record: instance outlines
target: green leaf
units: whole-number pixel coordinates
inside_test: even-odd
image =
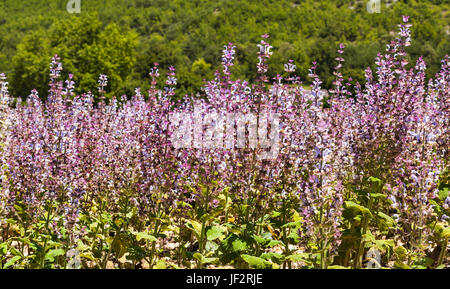
[[[404,263],[400,261],[396,261],[394,264],[394,268],[399,269],[412,269],[409,266]]]
[[[22,253],[15,248],[11,246],[10,245],[9,249],[13,255],[17,256],[24,257]]]
[[[201,183],[198,184],[201,190],[201,192],[202,196],[206,196],[208,192],[208,187],[204,185]]]
[[[186,223],[187,228],[189,228],[195,235],[197,239],[200,239],[202,228],[202,224],[194,220],[191,220]]]
[[[266,247],[271,248],[278,245],[280,245],[283,243],[279,240],[271,240],[266,246]]]
[[[372,214],[369,209],[352,201],[345,201],[345,206],[350,209],[354,209],[359,211],[363,214],[372,217]]]
[[[155,236],[154,238],[154,236],[144,232],[140,232],[136,234],[136,240],[138,241],[143,240],[141,239],[147,240],[151,242],[156,242],[157,240]]]
[[[366,242],[372,243],[375,242],[375,238],[369,230],[367,233],[362,235],[363,240]]]
[[[85,258],[91,261],[94,261],[95,259],[95,258],[91,252],[86,252],[88,253],[80,253],[80,257]]]
[[[167,269],[168,265],[166,264],[164,260],[160,259],[161,260],[158,260],[154,268],[155,269]]]
[[[115,253],[117,258],[121,258],[127,251],[131,241],[129,237],[126,233],[119,233],[121,234],[116,235],[111,244],[112,251]]]
[[[247,248],[247,243],[239,239],[237,239],[233,241],[232,244],[233,251],[236,252],[245,251]]]
[[[298,222],[303,220],[303,219],[297,211],[294,211],[293,216],[293,218],[294,222]]]
[[[90,247],[86,245],[79,239],[77,243],[77,245],[76,249],[81,252],[88,250]]]
[[[6,255],[7,251],[7,243],[1,243],[0,246],[0,256],[2,256]]]
[[[438,214],[439,215],[443,214],[442,213],[443,208],[439,203],[434,200],[430,199],[429,201],[430,205],[432,205],[434,208],[434,212]]]
[[[406,261],[407,257],[407,251],[403,246],[399,246],[394,249],[394,252],[396,256],[399,261]]]
[[[223,236],[223,234],[226,230],[225,228],[218,226],[213,226],[207,231],[206,236],[207,234],[207,239],[210,241],[214,240]]]
[[[35,242],[28,240],[30,239],[19,237],[15,237],[10,239],[11,240],[18,241],[28,245],[31,248],[35,251],[37,251],[42,250],[42,247],[38,244]],[[49,247],[49,245],[46,246]],[[21,253],[20,255],[22,255]]]
[[[50,262],[54,262],[55,257],[62,256],[66,253],[65,252],[63,249],[59,248],[60,249],[53,249],[48,251],[45,256],[45,260],[49,261]]]
[[[394,248],[395,245],[394,240],[390,239],[386,240],[376,240],[375,243],[377,245],[378,249],[386,250],[390,250],[390,249]]]
[[[446,223],[440,222],[438,222],[434,227],[435,236],[439,239],[446,238],[450,237],[450,227],[446,226]]]
[[[386,195],[381,193],[370,193],[371,198],[376,199],[386,199]]]
[[[382,212],[378,212],[377,216],[385,220],[387,225],[390,227],[395,225],[395,220],[388,215],[387,215]]]
[[[244,261],[248,263],[251,268],[258,269],[269,269],[273,268],[273,264],[270,262],[262,258],[249,255],[245,254],[242,254],[241,256]]]
[[[126,218],[131,219],[133,216],[134,212],[132,211],[130,211],[130,212],[126,214]]]
[[[13,265],[19,260],[23,257],[17,256],[15,256],[11,258],[3,267],[3,268],[7,268]]]
[[[443,201],[449,196],[449,189],[450,188],[447,187],[443,188],[441,191],[440,189],[438,195],[440,200]]]
[[[209,252],[215,252],[219,247],[220,246],[216,243],[212,241],[207,241],[205,246],[205,250]]]
[[[197,252],[198,253],[194,253],[193,256],[194,258],[201,262],[203,260],[203,256],[202,254]]]
[[[298,221],[290,222],[285,224],[280,227],[282,228],[286,228],[284,227],[291,228],[297,228],[301,227],[301,222],[300,220]]]
[[[309,254],[305,253],[301,253],[297,254],[293,254],[286,257],[286,259],[288,259],[294,262],[306,262],[308,260]]]
[[[8,224],[12,225],[17,224],[17,220],[13,219],[9,218],[11,219],[7,219],[6,222]]]
[[[284,262],[285,258],[282,254],[273,252],[270,252],[266,253],[262,253],[260,257],[266,260],[269,260],[275,263],[280,264],[283,262]]]
[[[199,254],[198,252],[193,254],[193,257],[198,260],[201,264],[205,264],[216,263],[218,260],[218,258],[210,258],[203,256],[200,252]]]
[[[382,185],[382,181],[378,178],[372,177],[372,176],[368,178],[368,181],[377,185],[377,186],[381,186]]]
[[[272,218],[276,218],[281,215],[281,213],[277,211],[273,211],[271,217]]]
[[[445,227],[447,228],[443,229],[442,234],[443,238],[449,238],[450,236],[450,227]]]
[[[291,239],[296,243],[298,243],[300,241],[300,237],[297,230],[292,230],[287,237],[289,238],[287,239]]]
[[[257,235],[253,235],[253,239],[260,245],[263,246],[271,241],[269,240],[271,239],[267,239]]]
[[[205,257],[202,261],[202,264],[212,264],[217,262],[218,260],[218,258],[212,258],[208,257],[206,259]]]
[[[128,254],[126,257],[127,260],[136,261],[140,261],[146,257],[146,251],[141,247],[137,245],[133,244],[127,249]]]

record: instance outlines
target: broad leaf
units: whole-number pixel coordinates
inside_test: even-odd
[[[207,234],[207,239],[210,241],[214,240],[223,236],[223,235],[226,230],[225,228],[218,226],[213,226],[207,231],[206,236]]]
[[[242,254],[241,256],[244,261],[248,263],[251,268],[258,269],[269,269],[273,268],[273,264],[270,262],[262,258],[249,255],[245,254]]]
[[[136,240],[138,241],[143,240],[141,239],[147,240],[151,242],[156,242],[157,240],[155,236],[154,238],[154,236],[144,232],[140,232],[136,234]]]
[[[19,260],[22,258],[19,256],[15,256],[13,257],[9,260],[8,261],[3,267],[3,268],[7,268],[13,265]]]
[[[47,252],[45,256],[45,260],[49,261],[50,262],[54,262],[55,257],[62,256],[66,253],[65,252],[63,249],[59,248],[60,249],[53,249]]]
[[[352,201],[345,201],[345,206],[350,209],[354,209],[359,211],[363,214],[372,217],[372,214],[369,209]]]

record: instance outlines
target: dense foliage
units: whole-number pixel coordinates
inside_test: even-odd
[[[306,74],[310,63],[316,61],[321,64],[317,71],[325,88],[330,88],[334,77],[332,73],[336,54],[335,47],[342,42],[347,43],[347,53],[352,56],[343,65],[342,74],[361,83],[365,81],[363,70],[368,66],[374,68],[373,61],[377,54],[394,36],[396,21],[402,15],[410,15],[414,27],[412,33],[414,44],[409,50],[410,60],[423,56],[429,67],[425,75],[431,78],[439,69],[441,60],[450,49],[449,32],[449,1],[429,0],[382,1],[381,14],[366,12],[366,1],[346,0],[333,1],[325,0],[260,0],[256,1],[202,0],[81,0],[81,14],[69,14],[66,10],[67,0],[45,1],[41,0],[27,1],[5,0],[0,2],[0,71],[8,73],[11,89],[14,95],[26,97],[31,89],[37,89],[41,96],[47,96],[45,84],[49,79],[45,73],[49,57],[59,54],[64,62],[65,71],[73,74],[78,85],[76,92],[80,94],[93,84],[97,75],[101,73],[107,74],[113,80],[107,90],[109,96],[126,94],[131,95],[136,87],[142,87],[143,92],[150,87],[146,80],[149,67],[158,61],[164,74],[170,65],[177,66],[179,96],[197,92],[202,85],[202,80],[212,78],[216,69],[220,69],[220,51],[222,46],[232,41],[236,46],[238,65],[233,72],[236,77],[243,79],[253,79],[257,76],[254,44],[264,32],[273,36],[271,42],[278,52],[270,61],[269,76],[274,77],[286,59],[293,59],[299,70],[299,75],[306,85],[310,84]]]
[[[444,57],[438,74],[426,82],[426,62],[421,58],[410,64],[405,49],[411,45],[409,17],[403,17],[398,37],[387,46],[386,52],[377,56],[374,70],[366,68],[364,85],[349,83],[342,74],[346,45],[340,44],[335,61],[334,80],[328,98],[322,92],[322,82],[317,74],[320,64],[314,62],[308,73],[312,91],[304,90],[293,60],[284,64],[284,72],[273,78],[268,77],[270,58],[274,55],[267,33],[257,46],[257,75],[252,83],[231,77],[240,53],[231,42],[223,48],[222,71],[203,86],[203,98],[185,98],[176,102],[177,70],[170,66],[163,89],[158,88],[160,73],[157,63],[150,71],[150,87],[147,92],[137,88],[131,100],[116,97],[95,104],[93,98],[104,99],[109,82],[106,75],[100,75],[98,93],[74,94],[76,76],[69,75],[64,83],[60,57],[54,55],[50,67],[48,97],[43,103],[34,89],[25,102],[11,108],[5,75],[1,76],[1,113],[0,268],[56,268],[73,267],[96,268],[179,268],[207,267],[262,268],[357,268],[379,266],[394,268],[442,268],[450,264],[446,254],[449,236],[448,155],[449,141],[450,57]],[[249,137],[247,147],[234,143],[235,135],[232,130],[216,130],[214,139],[227,142],[226,146],[211,147],[212,136],[208,127],[215,126],[230,113],[259,115],[226,128],[238,129]],[[200,127],[193,129],[194,138],[187,137],[188,114],[201,119]],[[268,148],[262,142],[267,135],[278,148],[272,157],[261,158]],[[258,130],[257,143],[252,143],[251,128]],[[263,116],[267,113],[278,115],[268,124]],[[180,140],[192,146],[177,145]]]

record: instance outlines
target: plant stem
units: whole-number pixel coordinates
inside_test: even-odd
[[[367,231],[369,222],[369,218],[370,219],[368,215],[364,214],[364,218],[362,232],[361,240],[357,255],[355,261],[355,268],[360,269],[362,266],[362,262],[365,245],[364,235],[368,232]],[[372,199],[369,195],[368,208],[370,211],[371,209],[372,203]]]
[[[43,250],[40,262],[40,268],[42,269],[44,268],[44,264],[46,253],[46,247],[48,239],[46,235],[44,243]],[[47,213],[46,222],[45,227],[47,231],[47,234],[50,235],[50,231],[48,227],[49,221],[50,221],[50,217],[52,209],[52,206],[50,206],[49,210]]]
[[[446,254],[448,242],[448,237],[445,237],[445,241],[444,239],[441,250],[438,261],[437,266],[438,268],[441,264],[442,265],[444,259]]]

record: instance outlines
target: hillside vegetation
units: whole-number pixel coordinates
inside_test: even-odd
[[[324,81],[324,87],[329,88],[333,79],[332,70],[338,43],[346,43],[349,61],[344,64],[343,75],[364,83],[363,69],[372,65],[378,51],[383,50],[386,43],[393,39],[397,21],[401,15],[411,15],[413,46],[408,52],[412,60],[423,54],[428,67],[427,78],[433,75],[439,70],[439,62],[450,50],[449,31],[449,5],[447,1],[398,1],[390,3],[382,1],[381,13],[367,13],[365,1],[340,0],[336,1],[248,0],[240,1],[218,0],[81,0],[81,14],[69,14],[66,10],[67,0],[32,0],[28,1],[4,0],[0,3],[0,70],[8,75],[13,95],[27,97],[35,87],[41,95],[46,95],[48,78],[44,72],[48,70],[48,64],[54,54],[60,54],[66,73],[73,73],[78,91],[95,90],[99,73],[107,74],[110,80],[109,95],[132,94],[135,87],[149,88],[148,73],[154,62],[158,62],[164,73],[171,64],[176,67],[179,80],[178,91],[181,96],[199,91],[203,78],[210,79],[216,69],[220,69],[220,50],[230,41],[237,46],[237,63],[233,72],[236,77],[252,80],[256,75],[256,44],[263,33],[269,33],[276,53],[270,61],[269,75],[273,77],[288,59],[293,59],[298,68],[298,73],[304,81],[312,61],[320,63],[318,74]]]

